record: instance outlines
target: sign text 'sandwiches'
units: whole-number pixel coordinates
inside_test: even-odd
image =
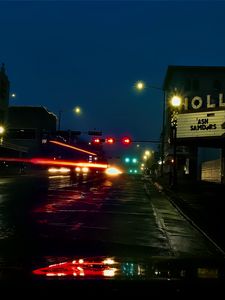
[[[209,130],[216,129],[216,124],[213,124],[209,122],[211,121],[207,118],[208,119],[197,119],[197,124],[191,125],[190,126],[190,130]]]
[[[220,110],[218,111],[211,111],[190,113],[178,114],[177,119],[177,137],[180,138],[207,137],[222,137],[225,133],[224,123],[225,121],[225,110]]]

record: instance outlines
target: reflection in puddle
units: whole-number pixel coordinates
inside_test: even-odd
[[[86,276],[91,277],[113,277],[116,275],[118,262],[117,264],[112,258],[107,258],[102,260],[92,259],[87,259],[87,260],[80,258],[81,259],[74,260],[70,262],[63,262],[56,264],[52,264],[47,267],[37,269],[32,272],[35,275],[50,277],[59,277],[63,276],[76,277],[82,277]]]

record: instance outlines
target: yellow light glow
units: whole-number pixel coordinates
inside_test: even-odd
[[[171,105],[174,107],[179,107],[181,104],[181,97],[177,96],[173,96],[171,100]]]
[[[70,171],[70,169],[68,168],[61,167],[59,170],[60,173],[69,173]]]
[[[60,168],[49,168],[48,171],[50,173],[58,173],[65,174],[70,172],[70,170],[71,169],[62,167]]]
[[[116,269],[114,268],[110,268],[112,269],[108,269],[103,271],[103,275],[106,277],[114,277],[115,275],[115,273]]]
[[[152,153],[148,150],[146,150],[145,153],[146,156],[150,156],[151,154]]]
[[[65,175],[54,175],[52,176],[48,176],[49,179],[54,179],[61,178],[65,178]]]
[[[143,90],[144,88],[144,83],[142,81],[138,81],[136,84],[136,88],[139,90]]]
[[[143,157],[144,160],[147,160],[147,156],[145,154]]]
[[[118,175],[122,173],[123,172],[118,169],[119,168],[114,167],[110,167],[106,169],[105,173],[110,176],[114,176]]]
[[[108,258],[107,258],[102,262],[105,264],[111,265],[115,263],[114,259]]]
[[[57,173],[58,172],[58,168],[49,168],[48,171],[50,173]]]
[[[5,128],[2,126],[0,126],[0,134],[3,134],[5,132]]]
[[[76,172],[80,172],[81,170],[81,168],[80,167],[76,167],[75,170]]]
[[[74,112],[77,114],[81,114],[81,108],[78,106],[74,108]]]
[[[83,173],[88,173],[89,172],[89,168],[85,167],[83,167],[82,170]]]
[[[77,166],[82,167],[99,168],[105,169],[107,168],[107,164],[93,163],[77,163],[76,162]]]
[[[47,275],[45,276],[49,277],[53,276],[57,276],[57,274],[53,273],[49,273],[51,272],[45,274]]]

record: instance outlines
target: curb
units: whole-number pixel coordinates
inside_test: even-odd
[[[182,216],[206,238],[217,248],[219,252],[225,256],[225,252],[210,236],[194,222],[191,218],[186,215],[182,209],[177,205],[173,199],[173,197],[177,199],[178,200],[182,201],[182,197],[173,195],[174,193],[168,189],[164,188],[163,185],[162,185],[157,182],[152,182],[155,187],[162,193],[166,196],[171,203],[179,212]]]

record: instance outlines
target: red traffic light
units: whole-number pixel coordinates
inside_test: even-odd
[[[131,139],[128,137],[123,137],[122,139],[122,143],[125,145],[129,145],[131,143]]]
[[[115,143],[115,139],[111,137],[109,137],[105,139],[105,142],[108,144],[114,144]]]
[[[92,142],[95,144],[100,144],[101,143],[101,139],[99,138],[93,138]]]

